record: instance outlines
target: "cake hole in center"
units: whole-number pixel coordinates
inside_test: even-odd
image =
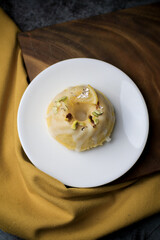
[[[85,121],[87,118],[87,110],[83,105],[79,104],[78,103],[74,110],[74,115],[76,120],[81,121]]]
[[[87,117],[87,116],[86,112],[82,111],[78,111],[76,112],[75,113],[75,118],[79,121],[85,121]]]

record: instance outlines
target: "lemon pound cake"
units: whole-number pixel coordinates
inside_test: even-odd
[[[103,144],[105,141],[109,141],[112,139],[110,138],[115,122],[115,116],[114,109],[112,105],[108,99],[101,93],[96,90],[89,85],[70,87],[66,89],[57,95],[52,101],[49,105],[47,111],[47,123],[49,130],[51,134],[57,141],[65,146],[69,149],[79,151],[84,151]]]

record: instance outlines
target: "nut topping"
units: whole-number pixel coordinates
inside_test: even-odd
[[[101,110],[96,110],[92,112],[93,115],[97,117],[103,114],[103,111]]]
[[[69,121],[71,121],[73,117],[71,113],[68,113],[66,116],[66,120]]]
[[[63,101],[64,103],[65,99],[66,101],[68,97],[66,96],[64,96],[62,97],[56,101],[59,102]]]
[[[75,120],[72,125],[71,128],[74,130],[76,130],[78,126],[78,122],[79,121]]]

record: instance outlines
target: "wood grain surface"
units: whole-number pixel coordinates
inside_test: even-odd
[[[147,144],[140,158],[131,170],[121,177],[118,181],[130,180],[142,176],[159,171],[160,169],[160,59],[160,4],[149,5],[123,10],[108,14],[101,15],[89,18],[59,24],[19,34],[18,38],[21,47],[25,65],[30,81],[40,72],[49,66],[59,61],[66,59],[78,57],[88,57],[102,60],[112,64],[120,69],[124,72],[136,83],[143,95],[148,108],[150,121],[150,130]]]

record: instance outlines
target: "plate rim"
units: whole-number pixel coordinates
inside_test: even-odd
[[[117,67],[109,63],[98,59],[90,58],[69,58],[71,59],[66,59],[53,64],[42,71],[35,77],[27,87],[24,92],[21,98],[18,109],[17,116],[17,127],[19,139],[23,149],[25,153],[30,160],[33,165],[42,171],[46,174],[49,175],[54,178],[66,185],[68,185],[62,181],[51,175],[47,173],[38,167],[34,164],[34,161],[29,157],[25,147],[23,143],[23,140],[21,135],[20,124],[20,111],[23,105],[23,102],[25,98],[26,93],[30,90],[30,86],[34,86],[34,84],[36,84],[39,79],[40,76],[46,72],[47,72],[54,66],[60,64],[62,64],[67,61],[83,60],[96,61],[101,62],[108,65],[124,74],[127,77],[131,84],[133,84],[136,89],[141,97],[141,101],[143,101],[143,106],[145,107],[146,123],[146,134],[145,136],[143,145],[137,159],[135,161],[128,169],[112,180],[109,181],[101,184],[93,185],[87,186],[89,185],[83,186],[76,186],[73,184],[69,184],[71,187],[85,188],[89,188],[102,186],[109,183],[114,181],[122,176],[132,168],[138,160],[142,153],[146,145],[149,133],[149,115],[147,105],[144,98],[142,93],[138,87],[135,83],[127,74]]]

